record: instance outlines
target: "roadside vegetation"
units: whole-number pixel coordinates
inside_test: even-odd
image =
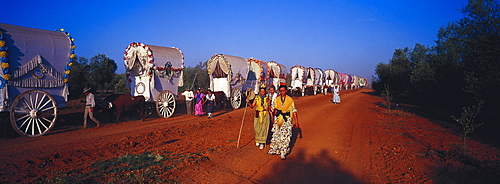
[[[459,20],[451,22],[440,28],[437,34],[436,45],[428,46],[417,43],[413,48],[407,47],[395,50],[392,59],[387,63],[379,63],[376,67],[372,87],[382,96],[387,97],[387,86],[389,86],[395,102],[411,104],[419,107],[416,111],[422,115],[445,122],[443,126],[454,128],[459,134],[463,134],[463,139],[475,130],[486,141],[495,145],[499,145],[498,133],[494,132],[500,128],[500,123],[496,120],[500,119],[500,97],[498,93],[500,89],[500,53],[500,6],[497,0],[471,0],[460,10],[464,17]],[[484,126],[479,127],[476,122],[484,122]],[[451,118],[459,114],[463,116],[458,118]]]

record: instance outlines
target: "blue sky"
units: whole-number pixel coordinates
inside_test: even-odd
[[[322,0],[300,1],[272,0],[229,0],[219,1],[203,0],[191,1],[171,0],[165,1],[89,0],[47,1],[23,0],[1,0],[0,22],[10,24],[48,30],[64,28],[75,38],[76,50],[77,55],[89,58],[99,53],[104,54],[117,62],[119,73],[123,73],[123,51],[132,42],[142,42],[146,44],[179,48],[184,52],[186,66],[194,66],[199,62],[207,61],[214,54],[220,53],[248,58],[252,57],[265,61],[276,61],[289,67],[297,65],[330,69],[371,79],[376,65],[381,62],[386,63],[390,60],[395,49],[406,47],[412,47],[417,43],[432,46],[439,28],[463,17],[459,10],[467,4],[467,0],[373,0],[369,1],[353,0]]]

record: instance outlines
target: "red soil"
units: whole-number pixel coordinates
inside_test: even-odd
[[[342,104],[331,104],[331,96],[318,95],[294,98],[298,110],[302,136],[295,136],[293,147],[286,160],[281,160],[279,156],[266,154],[269,146],[264,150],[258,150],[253,141],[253,112],[249,107],[244,115],[245,108],[229,111],[217,111],[214,118],[187,116],[182,111],[182,104],[178,106],[178,112],[173,117],[164,119],[149,117],[146,121],[132,120],[116,124],[104,123],[101,127],[80,129],[82,113],[78,105],[63,109],[58,128],[43,136],[37,138],[15,137],[0,138],[0,183],[61,182],[110,182],[121,183],[133,181],[138,183],[142,182],[221,183],[496,183],[500,175],[500,152],[496,148],[474,140],[467,140],[468,150],[465,154],[458,146],[461,142],[457,130],[444,128],[428,119],[417,116],[402,108],[396,109],[389,115],[385,109],[377,105],[383,101],[380,97],[372,96],[369,89],[341,91]],[[129,169],[115,170],[97,165],[136,155],[135,159],[154,157],[159,165],[149,165],[132,169],[142,163],[120,162],[112,167],[125,166]],[[239,131],[243,116],[245,117],[239,149],[236,148]]]

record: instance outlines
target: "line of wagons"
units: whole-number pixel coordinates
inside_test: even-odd
[[[30,28],[0,23],[0,59],[1,63],[0,84],[0,112],[9,114],[10,122],[16,132],[22,136],[35,137],[43,135],[50,131],[55,125],[58,113],[58,108],[64,107],[68,101],[69,89],[68,84],[72,63],[76,59],[74,39],[63,28],[53,31]],[[313,95],[321,93],[326,94],[329,88],[337,85],[344,89],[353,89],[367,86],[367,79],[338,72],[330,69],[324,71],[318,68],[308,68],[298,65],[292,67],[289,74],[285,66],[274,61],[265,62],[254,58],[245,59],[241,57],[222,54],[215,54],[207,62],[207,68],[210,81],[210,88],[216,95],[217,100],[229,103],[235,110],[242,106],[248,93],[258,93],[259,85],[287,85],[286,79],[290,76],[290,93],[299,97],[306,94]],[[183,85],[184,55],[180,49],[173,47],[166,47],[150,45],[138,42],[133,42],[126,47],[123,58],[125,66],[128,85],[130,89],[130,96],[141,96],[149,107],[154,107],[158,116],[165,118],[172,116],[175,111],[178,87]]]

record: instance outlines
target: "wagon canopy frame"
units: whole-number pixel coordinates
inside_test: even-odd
[[[286,85],[286,82],[287,70],[285,66],[280,64],[275,61],[269,61],[268,63],[267,61],[268,69],[268,78],[269,84],[271,84],[275,86],[276,88],[280,86],[281,85]]]
[[[1,63],[0,80],[0,112],[9,111],[11,124],[16,132],[24,136],[35,137],[43,135],[50,131],[54,126],[57,119],[57,107],[65,107],[69,93],[68,84],[67,84],[72,64],[76,56],[74,51],[76,47],[73,39],[68,32],[63,29],[58,29],[54,31],[44,30],[5,24],[0,23],[0,59]]]
[[[299,88],[302,90],[307,76],[306,75],[306,68],[300,65],[296,65],[290,68],[291,80],[291,85],[293,89]]]
[[[253,58],[251,58],[247,59],[249,67],[249,70],[246,84],[251,87],[255,94],[257,94],[258,93],[260,84],[261,85],[266,85],[267,87],[268,81],[268,70],[268,66],[266,62]]]
[[[126,47],[124,54],[124,62],[126,69],[128,85],[133,96],[144,96],[147,102],[154,102],[155,104],[158,115],[165,118],[169,117],[174,113],[176,106],[175,98],[177,95],[179,86],[183,86],[183,80],[184,58],[182,51],[175,47],[165,47],[145,44],[140,42],[133,42]]]
[[[339,85],[339,73],[332,69],[328,69],[324,71],[325,75],[325,86],[332,87],[335,85]]]
[[[249,70],[249,66],[247,60],[241,57],[221,54],[220,53],[212,56],[207,62],[207,70],[210,80],[210,86],[211,90],[216,91],[222,91],[231,102],[231,104],[234,109],[238,109],[242,103],[243,95],[242,91],[244,86],[247,81]]]

